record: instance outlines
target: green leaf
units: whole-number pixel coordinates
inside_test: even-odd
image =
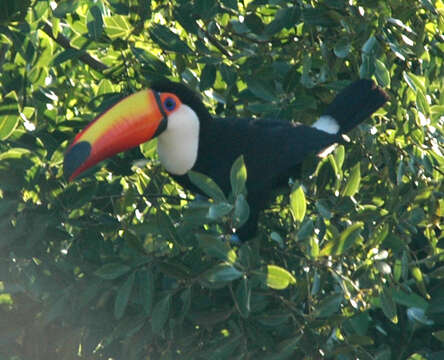
[[[328,27],[333,26],[337,24],[335,20],[331,17],[330,18],[329,12],[324,9],[314,8],[305,8],[302,10],[302,14],[304,22],[305,23],[309,25],[324,26]]]
[[[238,9],[238,1],[236,0],[221,0],[222,4],[229,8],[237,11]]]
[[[290,195],[290,207],[295,221],[302,222],[304,218],[306,210],[306,202],[305,195],[303,189],[301,185],[296,185],[298,186],[294,187]]]
[[[247,82],[248,86],[248,90],[256,96],[256,97],[268,102],[272,102],[276,100],[276,97],[272,91],[272,89],[266,84],[258,79],[249,79]]]
[[[413,293],[407,293],[401,290],[393,290],[392,293],[393,300],[398,304],[408,307],[415,307],[420,308],[424,310],[426,310],[428,306],[428,304],[426,300],[420,296],[412,292]]]
[[[431,114],[430,113],[430,108],[427,100],[423,92],[418,88],[416,94],[416,105],[418,110],[425,115]]]
[[[18,159],[22,157],[24,155],[30,154],[31,153],[30,150],[22,148],[12,148],[2,153],[0,153],[0,160],[11,159]]]
[[[149,269],[138,273],[139,274],[140,292],[141,297],[143,306],[144,314],[148,316],[151,314],[155,292],[155,281],[154,276],[150,268]]]
[[[294,25],[296,21],[298,21],[300,14],[299,8],[295,6],[291,6],[289,7],[284,7],[280,9],[276,12],[275,17],[264,29],[263,34],[271,36],[279,32],[284,28],[289,28]]]
[[[0,105],[0,140],[5,140],[12,135],[18,124],[20,119],[16,92],[12,91],[2,98]]]
[[[380,296],[380,303],[384,314],[392,323],[397,324],[398,321],[396,305],[392,297],[392,292],[388,289],[384,289]]]
[[[364,44],[362,47],[362,52],[369,55],[372,54],[374,54],[378,45],[378,41],[372,34]]]
[[[250,215],[250,209],[246,199],[244,195],[243,194],[239,194],[236,198],[234,210],[233,215],[233,224],[235,228],[239,228],[243,226],[248,219]]]
[[[334,154],[335,161],[338,168],[340,171],[342,168],[342,166],[344,162],[345,156],[345,149],[344,145],[341,144],[335,149]]]
[[[235,263],[237,259],[237,254],[227,243],[223,241],[219,238],[212,235],[206,234],[196,234],[199,242],[199,246],[202,248],[204,252],[211,256],[220,260],[227,261],[231,263]]]
[[[220,202],[213,204],[209,207],[208,214],[208,218],[215,220],[219,219],[229,214],[233,209],[233,205],[230,204],[225,202]]]
[[[389,225],[388,223],[384,223],[384,224],[379,226],[372,234],[370,239],[369,242],[372,246],[377,246],[379,245],[385,240],[389,233]]]
[[[201,91],[208,89],[212,87],[216,78],[216,68],[214,65],[210,64],[206,64],[203,69],[201,75],[200,80],[199,87]]]
[[[65,1],[60,1],[57,6],[53,11],[53,15],[58,18],[64,18],[68,13],[72,13],[75,12],[79,4],[79,0],[63,0]]]
[[[440,330],[436,331],[432,333],[434,337],[440,341],[442,343],[444,343],[444,330]]]
[[[343,294],[334,294],[324,298],[317,306],[315,310],[313,315],[318,318],[324,318],[329,317],[340,310],[340,306],[344,298]]]
[[[298,232],[297,235],[298,240],[304,240],[313,235],[314,229],[314,224],[312,219],[306,218],[305,220],[300,227]]]
[[[333,50],[335,54],[338,58],[346,58],[349,53],[351,49],[351,44],[347,38],[341,38],[335,45],[333,49]]]
[[[247,318],[251,310],[251,289],[249,285],[248,279],[249,278],[245,277],[240,280],[238,285],[234,294],[236,307],[240,314],[243,318]]]
[[[105,30],[107,34],[112,40],[117,39],[124,39],[130,35],[132,29],[130,25],[127,21],[125,17],[121,15],[114,15],[112,16],[108,16],[103,18],[105,26]]]
[[[211,283],[231,282],[239,278],[243,275],[243,272],[236,269],[233,265],[226,263],[222,263],[213,267],[204,273],[202,276],[204,279]]]
[[[409,73],[405,71],[403,71],[403,77],[406,82],[412,90],[416,93],[419,88],[423,93],[426,92],[426,89],[423,78],[421,78],[413,73]]]
[[[153,309],[151,321],[151,326],[153,333],[158,334],[163,328],[165,324],[168,319],[170,310],[171,302],[171,295],[166,295],[158,301],[155,305]]]
[[[57,55],[52,61],[53,66],[58,66],[62,64],[67,61],[70,61],[78,59],[78,58],[81,54],[81,52],[75,49],[68,49],[66,50],[61,52],[57,54]]]
[[[354,165],[354,166],[351,171],[348,181],[343,191],[343,196],[353,196],[359,189],[360,182],[361,178],[360,169],[360,162],[359,162]]]
[[[225,195],[215,182],[210,178],[203,174],[192,171],[188,171],[188,176],[193,185],[194,185],[204,192],[203,193],[217,201],[227,202]]]
[[[247,170],[244,161],[243,155],[240,155],[234,162],[231,168],[230,175],[230,180],[232,191],[234,196],[238,196],[240,194],[245,194],[246,192]]]
[[[386,67],[384,63],[378,59],[375,59],[375,73],[376,79],[379,85],[383,87],[389,87],[390,85],[390,74]]]
[[[135,278],[135,274],[133,271],[128,277],[122,285],[118,290],[114,305],[114,315],[116,319],[121,319],[125,312],[132,290],[134,283]]]
[[[362,229],[364,226],[364,222],[357,222],[349,226],[345,229],[337,239],[337,237],[329,241],[324,247],[321,251],[320,255],[324,256],[331,255],[342,255],[355,243],[357,239],[361,237],[360,233],[361,233]]]
[[[325,200],[318,200],[315,205],[320,215],[325,219],[329,220],[331,219],[333,215],[328,206]]]
[[[131,49],[134,54],[139,61],[144,65],[144,68],[148,68],[152,73],[160,73],[165,76],[171,74],[170,68],[161,60],[153,54],[145,49],[134,46],[132,46]]]
[[[172,51],[183,54],[189,54],[193,51],[188,47],[187,43],[181,40],[180,37],[173,32],[167,27],[159,24],[155,24],[150,27],[149,33],[152,38],[161,48],[165,50]]]
[[[285,269],[276,265],[267,265],[264,282],[267,286],[273,289],[280,290],[286,289],[290,285],[296,284],[296,280],[294,276],[289,272]]]
[[[426,287],[421,269],[420,268],[415,266],[416,267],[412,267],[411,272],[412,275],[415,281],[418,288],[423,295],[423,296],[427,297],[430,295],[428,295]]]
[[[375,66],[374,57],[363,52],[361,56],[362,62],[359,69],[359,74],[360,78],[370,78],[373,74],[375,70]]]
[[[103,21],[101,12],[99,7],[95,5],[89,9],[86,19],[87,23],[88,33],[91,39],[96,40],[98,40],[102,34],[103,30]]]
[[[104,279],[108,280],[112,280],[117,278],[125,274],[131,270],[131,267],[127,265],[120,263],[109,263],[104,265],[94,272],[94,274]]]

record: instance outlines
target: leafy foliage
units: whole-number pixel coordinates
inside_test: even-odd
[[[254,0],[137,1],[111,0],[20,1],[2,0],[0,7],[0,317],[0,355],[6,359],[250,359],[254,357],[273,359],[301,358],[312,359],[438,359],[444,356],[444,280],[442,220],[444,206],[442,180],[444,165],[442,153],[444,101],[444,5],[442,0],[401,1],[397,0],[308,1]],[[169,76],[202,91],[206,105],[217,115],[259,116],[311,123],[349,79],[372,77],[389,91],[392,100],[378,114],[350,134],[351,140],[320,161],[307,160],[300,181],[278,193],[275,201],[260,219],[260,237],[241,246],[229,245],[229,231],[249,216],[244,194],[246,173],[241,158],[234,165],[231,178],[233,193],[227,198],[210,179],[191,173],[190,178],[210,199],[195,198],[174,183],[160,167],[152,143],[113,158],[78,181],[67,183],[62,176],[62,154],[77,132],[120,97],[145,86],[160,76]]]

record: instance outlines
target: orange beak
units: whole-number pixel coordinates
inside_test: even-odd
[[[171,94],[160,94],[150,89],[146,89],[126,97],[102,114],[76,136],[73,142],[66,151],[64,161],[64,175],[70,181],[86,170],[104,159],[139,145],[160,134],[167,127],[167,117],[173,108],[180,106],[180,102],[176,96]]]

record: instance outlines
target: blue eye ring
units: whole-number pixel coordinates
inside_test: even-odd
[[[167,111],[173,111],[176,107],[176,101],[171,97],[167,97],[164,101],[164,106]]]

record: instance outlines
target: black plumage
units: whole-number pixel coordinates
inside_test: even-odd
[[[242,154],[247,168],[247,198],[250,208],[250,218],[238,232],[240,239],[245,241],[256,234],[259,212],[266,207],[273,189],[288,181],[289,176],[297,177],[303,160],[310,154],[319,152],[330,145],[340,140],[341,134],[347,132],[364,120],[387,101],[387,94],[370,80],[358,80],[343,90],[327,108],[324,114],[333,117],[340,127],[339,132],[333,134],[305,125],[266,119],[232,119],[212,117],[198,96],[185,85],[168,81],[163,81],[153,84],[152,89],[156,91],[174,93],[185,104],[192,108],[199,118],[200,128],[197,160],[191,170],[203,173],[213,179],[227,195],[230,190],[229,176],[232,163]],[[187,175],[172,175],[175,180],[192,191],[198,191],[190,182]]]

